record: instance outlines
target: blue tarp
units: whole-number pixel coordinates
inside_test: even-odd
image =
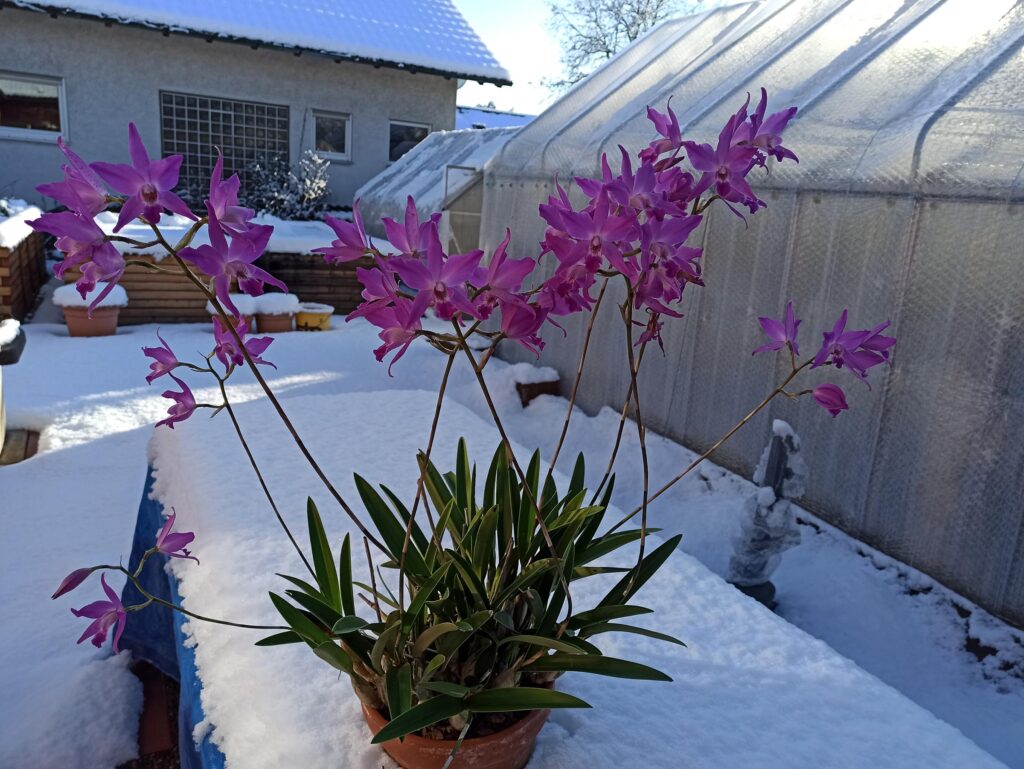
[[[200,700],[201,683],[196,672],[194,650],[185,646],[182,626],[187,618],[163,606],[151,605],[144,610],[131,613],[119,647],[129,649],[136,659],[144,660],[180,683],[180,697],[178,714],[179,742],[182,769],[224,769],[225,757],[206,735],[197,746],[192,739],[194,727],[206,718]],[[134,571],[146,550],[152,546],[164,521],[162,504],[150,498],[154,477],[150,467],[139,507],[137,521],[128,568]],[[158,554],[148,560],[139,579],[146,590],[156,597],[175,603],[180,603],[176,578],[164,571],[167,558]],[[122,592],[122,600],[125,605],[142,603],[145,599],[129,581]]]

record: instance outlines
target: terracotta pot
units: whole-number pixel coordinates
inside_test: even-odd
[[[117,327],[120,307],[99,307],[94,310],[90,318],[86,307],[64,307],[63,310],[69,336],[74,337],[90,337],[114,335]]]
[[[335,311],[333,306],[316,303],[303,303],[296,314],[295,319],[297,330],[306,331],[323,331],[330,330],[331,317]]]
[[[548,710],[528,711],[525,716],[507,728],[488,736],[465,739],[451,765],[451,769],[522,769],[528,761],[533,750],[536,739],[549,714]],[[383,749],[404,769],[442,769],[456,743],[456,740],[436,740],[408,734],[402,741],[396,739],[382,744]],[[377,734],[388,722],[380,712],[363,704],[362,708],[365,719],[373,734]]]
[[[293,319],[291,314],[272,314],[258,313],[255,315],[256,331],[259,333],[271,333],[290,332],[293,328]]]

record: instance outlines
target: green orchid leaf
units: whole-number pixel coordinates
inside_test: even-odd
[[[480,713],[493,712],[499,713],[516,711],[563,708],[591,708],[588,703],[572,695],[547,688],[533,687],[511,687],[485,690],[466,698],[465,703],[470,712]]]
[[[320,590],[329,606],[341,613],[341,601],[338,577],[328,539],[319,512],[312,498],[307,497],[307,522],[313,559],[314,570]]]
[[[372,744],[378,744],[400,738],[458,714],[465,708],[462,698],[440,695],[417,705],[390,721],[372,740]]]
[[[583,672],[612,677],[643,680],[672,681],[670,677],[658,670],[636,662],[598,655],[568,654],[557,652],[541,658],[523,668],[526,672]]]

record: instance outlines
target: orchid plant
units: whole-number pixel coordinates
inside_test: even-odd
[[[584,204],[577,206],[562,183],[538,210],[547,226],[538,256],[510,256],[511,231],[493,252],[445,253],[437,213],[422,219],[410,197],[403,221],[382,220],[394,253],[385,254],[369,239],[356,202],[351,221],[325,217],[337,238],[317,250],[328,263],[356,262],[364,302],[346,319],[363,318],[379,330],[378,362],[389,359],[389,371],[419,339],[447,357],[431,429],[419,459],[421,474],[411,503],[356,476],[363,515],[344,498],[312,455],[261,372],[271,337],[253,337],[229,294],[234,285],[251,296],[284,284],[255,264],[268,245],[272,227],[254,222],[254,212],[238,205],[239,177],[223,178],[223,161],[217,160],[203,214],[197,218],[174,193],[181,156],[151,160],[134,125],[129,127],[130,164],[86,163],[63,143],[65,180],[39,188],[68,209],[43,215],[31,225],[54,236],[65,256],[57,275],[76,267],[83,298],[102,280],[112,287],[130,263],[111,241],[166,250],[172,267],[137,261],[145,269],[174,270],[188,278],[216,309],[214,347],[201,361],[182,361],[159,334],[160,346],[142,349],[152,361],[147,380],[170,379],[168,416],[159,423],[171,428],[204,407],[227,413],[271,508],[309,576],[287,576],[284,592],[270,597],[286,624],[271,627],[201,616],[149,594],[138,578],[146,559],[159,555],[191,559],[192,532],[174,532],[174,512],[134,572],[112,564],[76,569],[58,586],[54,599],[80,586],[93,571],[120,571],[140,590],[146,602],[125,607],[100,576],[107,599],[72,611],[93,621],[79,640],[101,645],[115,624],[114,650],[130,614],[158,602],[197,619],[275,632],[258,644],[306,643],[318,657],[349,675],[362,702],[385,713],[391,722],[375,738],[379,743],[413,733],[459,738],[497,728],[515,711],[588,705],[551,685],[564,670],[659,681],[669,677],[645,665],[602,655],[594,637],[606,632],[638,633],[673,643],[682,642],[656,631],[617,622],[648,611],[630,600],[676,549],[678,535],[646,553],[648,506],[700,464],[776,397],[811,398],[834,417],[848,408],[844,390],[830,381],[792,390],[793,382],[814,369],[846,370],[864,382],[871,368],[890,361],[894,338],[883,334],[890,323],[849,331],[846,309],[812,356],[801,360],[796,311],[789,302],[781,319],[759,318],[768,341],[752,352],[784,354],[791,367],[783,380],[704,453],[652,492],[638,379],[650,344],[662,346],[663,324],[681,316],[684,292],[704,286],[701,248],[689,243],[711,205],[721,204],[741,219],[766,207],[747,181],[752,171],[797,158],[782,140],[796,107],[769,114],[765,89],[751,112],[749,98],[725,123],[715,145],[686,140],[673,109],[647,111],[658,137],[634,157],[622,147],[617,169],[603,156],[600,179],[575,179]],[[561,331],[560,319],[578,313],[589,315],[576,374],[555,450],[544,468],[538,451],[524,469],[515,455],[483,372],[503,340],[540,354],[547,326]],[[241,366],[250,369],[307,462],[360,533],[371,582],[353,582],[352,541],[347,535],[334,554],[313,501],[307,506],[308,550],[300,546],[272,495],[232,409],[227,382]],[[566,489],[559,489],[553,474],[570,425],[597,315],[612,281],[623,282],[621,314],[630,382],[605,472],[593,493],[584,488],[584,457],[580,455]],[[467,360],[502,439],[479,488],[467,447],[461,442],[452,472],[441,473],[431,456],[450,372],[459,357]],[[611,525],[605,525],[622,434],[630,414],[637,429],[643,469],[643,494],[636,507]],[[577,607],[571,599],[574,581],[619,572],[619,580],[596,606]],[[222,400],[199,404],[181,373],[213,377]],[[171,245],[158,225],[167,211],[194,221],[180,241]],[[152,229],[154,239],[144,243],[116,233],[135,219]],[[93,218],[111,204],[120,208],[115,232],[105,233]],[[606,558],[635,543],[637,556],[613,566]],[[428,311],[446,325],[442,331],[421,321]],[[190,245],[203,227],[209,231],[209,245]],[[545,278],[539,267],[549,258],[555,267]],[[640,515],[638,528],[621,528]]]

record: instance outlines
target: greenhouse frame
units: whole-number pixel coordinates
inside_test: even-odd
[[[665,355],[649,349],[641,375],[641,399],[649,428],[705,450],[788,373],[790,360],[749,354],[762,341],[757,316],[779,316],[790,299],[803,319],[805,352],[818,346],[817,329],[828,329],[844,307],[856,329],[890,317],[898,340],[893,366],[875,380],[874,392],[852,378],[842,379],[852,408],[833,421],[814,402],[777,399],[716,454],[716,462],[750,474],[776,418],[788,420],[803,437],[811,474],[805,506],[846,531],[946,584],[1018,626],[1024,623],[1024,183],[1024,6],[1016,0],[761,0],[662,23],[585,80],[511,138],[484,169],[481,246],[492,250],[511,226],[513,254],[536,254],[545,229],[536,207],[554,192],[554,180],[598,175],[602,153],[618,168],[618,144],[635,153],[654,137],[645,107],[663,109],[670,98],[685,137],[712,143],[730,114],[765,86],[773,109],[798,105],[785,142],[799,155],[799,163],[769,164],[767,174],[749,178],[769,207],[743,221],[723,206],[713,206],[701,227],[706,287],[687,289],[680,320],[665,319]],[[629,386],[623,329],[616,308],[606,299],[596,324],[580,406],[621,409]],[[568,319],[568,337],[549,329],[541,360],[573,381],[585,317]],[[506,342],[503,356],[532,360],[532,355]]]

